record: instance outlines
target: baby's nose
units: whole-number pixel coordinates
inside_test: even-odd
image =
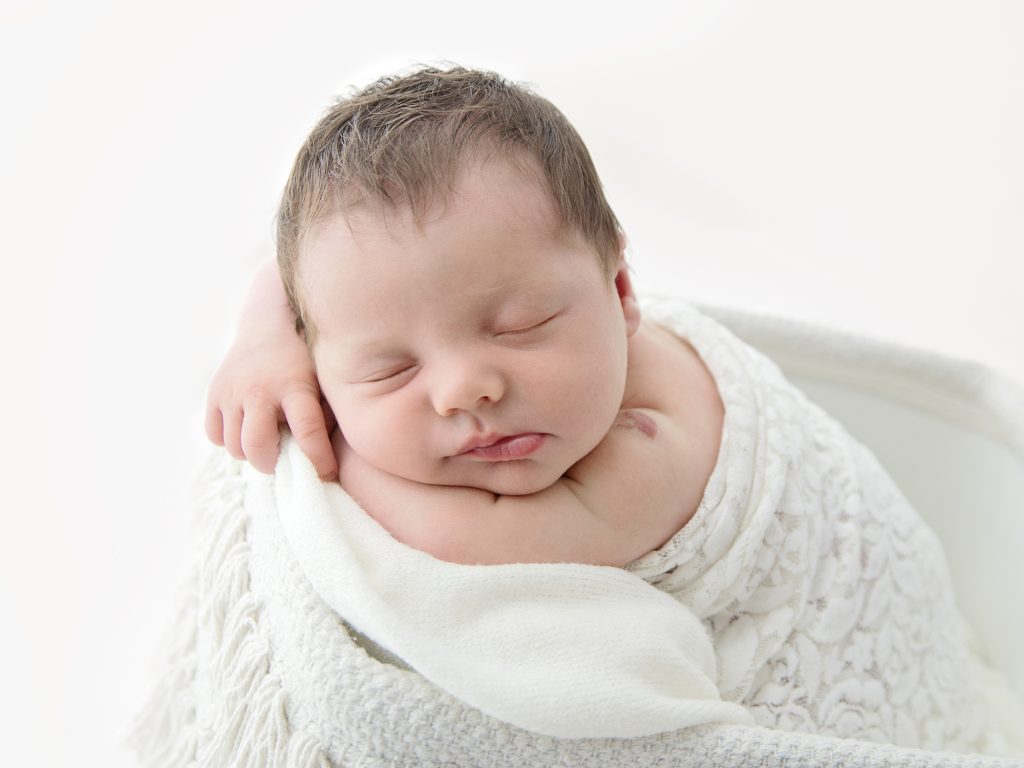
[[[433,406],[438,415],[447,416],[463,411],[471,412],[498,402],[505,394],[506,387],[504,377],[499,370],[491,366],[474,361],[452,361],[443,371],[437,374],[432,393]]]

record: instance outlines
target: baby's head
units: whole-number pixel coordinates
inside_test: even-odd
[[[387,78],[338,103],[316,126],[297,156],[278,214],[278,257],[283,281],[315,362],[321,386],[352,449],[367,461],[393,474],[428,483],[476,487],[500,493],[531,493],[547,487],[602,440],[620,408],[625,384],[627,339],[640,321],[622,255],[623,241],[584,144],[566,119],[550,103],[488,72],[426,69],[402,78]]]
[[[407,208],[420,220],[430,208],[451,199],[458,174],[470,162],[488,155],[515,157],[546,191],[562,228],[582,236],[609,276],[615,272],[621,251],[619,225],[606,200],[588,151],[573,127],[550,102],[492,73],[460,69],[439,70],[426,68],[403,77],[386,77],[338,102],[317,124],[298,153],[279,208],[277,222],[277,252],[284,284],[310,339],[315,340],[317,327],[310,322],[296,285],[301,247],[311,228],[324,219],[356,209],[394,210]]]

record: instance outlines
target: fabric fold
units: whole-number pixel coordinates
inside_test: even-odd
[[[319,596],[354,628],[394,654],[436,686],[492,717],[534,732],[564,738],[644,736],[709,722],[749,722],[749,716],[741,706],[721,701],[716,684],[715,654],[705,627],[685,606],[636,576],[616,568],[574,564],[459,565],[442,561],[397,542],[336,484],[323,484],[295,441],[286,436],[274,479],[263,478],[250,470],[247,503],[278,515],[292,552]]]

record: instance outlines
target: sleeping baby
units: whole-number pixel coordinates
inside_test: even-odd
[[[278,263],[262,270],[252,288],[237,340],[211,387],[207,420],[209,438],[266,472],[276,465],[280,418],[328,484],[335,481],[398,543],[445,563],[484,566],[519,563],[568,563],[615,567],[685,606],[712,640],[716,694],[767,727],[966,752],[1002,750],[954,600],[940,544],[867,451],[784,380],[773,364],[692,307],[674,302],[639,307],[624,258],[624,239],[583,143],[564,117],[547,101],[488,72],[428,69],[381,80],[335,105],[314,129],[297,156],[278,214]]]

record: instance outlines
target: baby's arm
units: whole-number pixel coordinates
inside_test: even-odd
[[[286,421],[300,446],[313,463],[321,477],[334,479],[337,475],[337,465],[328,434],[334,425],[330,409],[322,400],[313,364],[303,340],[296,331],[294,314],[289,306],[276,263],[269,258],[256,272],[241,313],[236,337],[214,377],[207,395],[206,432],[211,441],[226,448],[235,459],[248,460],[257,470],[272,473],[277,462],[280,423]]]
[[[422,484],[390,475],[366,463],[347,446],[339,431],[334,437],[340,463],[342,486],[397,540],[447,561],[464,563],[569,562],[622,566],[660,546],[685,525],[697,509],[717,456],[724,412],[716,387],[694,351],[666,332],[643,325],[630,342],[630,383],[618,419],[600,444],[547,489],[527,496],[499,496],[481,489]]]
[[[669,419],[651,410],[630,410],[625,411],[599,446],[553,485],[535,494],[504,497],[481,489],[423,484],[392,475],[368,464],[346,446],[340,431],[334,435],[340,458],[342,485],[380,524],[402,543],[446,561],[469,564],[493,564],[523,562],[572,562],[621,567],[660,545],[685,523],[688,516],[680,489],[686,474],[673,450],[682,437]],[[658,431],[654,437],[635,427],[634,417],[647,420]]]

